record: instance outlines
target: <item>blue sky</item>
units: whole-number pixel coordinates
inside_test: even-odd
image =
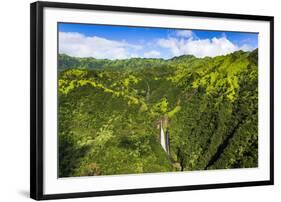
[[[113,59],[122,59],[135,57],[150,58],[164,58],[166,59],[185,54],[191,54],[199,57],[223,55],[239,50],[249,51],[258,47],[258,34],[254,33],[229,32],[223,31],[189,30],[162,28],[133,27],[123,26],[99,25],[81,24],[63,23],[59,23],[59,52],[78,57],[89,57]]]

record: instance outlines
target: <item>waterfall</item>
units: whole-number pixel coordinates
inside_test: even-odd
[[[165,151],[166,152],[167,152],[166,147],[166,141],[165,134],[163,128],[162,120],[161,119],[160,130],[160,139],[161,145]]]

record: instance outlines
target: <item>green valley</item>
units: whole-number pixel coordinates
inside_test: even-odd
[[[183,171],[242,168],[258,167],[258,49],[249,52],[238,51],[222,56],[198,58],[191,55],[184,55],[168,59],[133,58],[116,60],[72,57],[64,54],[58,54],[58,127],[59,149],[59,177],[107,175]],[[165,152],[160,143],[160,122],[163,122],[164,132],[169,131],[169,140],[170,153]]]

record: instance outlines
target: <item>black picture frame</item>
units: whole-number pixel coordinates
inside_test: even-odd
[[[177,10],[142,8],[114,6],[94,5],[70,3],[46,2],[36,2],[31,4],[30,11],[30,48],[31,46],[30,57],[31,66],[30,75],[30,197],[37,200],[56,199],[86,197],[113,195],[148,193],[194,190],[236,187],[256,186],[265,185],[274,185],[274,79],[274,17],[270,16],[246,15],[208,12],[201,12]],[[157,14],[162,14],[170,16],[174,15],[219,18],[244,20],[265,21],[270,22],[270,90],[270,97],[268,98],[270,101],[270,152],[270,179],[265,181],[255,181],[231,183],[211,184],[167,187],[160,187],[137,189],[122,190],[102,191],[89,192],[69,193],[61,193],[46,195],[43,192],[43,127],[43,106],[44,102],[43,95],[43,26],[44,20],[43,9],[47,7],[52,8],[89,10],[112,11],[136,13]]]

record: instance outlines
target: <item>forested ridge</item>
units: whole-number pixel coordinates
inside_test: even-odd
[[[114,60],[70,57],[64,54],[59,54],[58,63],[58,126],[59,148],[59,177],[161,172],[258,167],[258,49],[251,52],[239,51],[223,56],[199,58],[189,55],[184,55],[170,59],[157,59],[135,58],[120,60]],[[159,124],[162,120],[164,124],[164,131],[169,130],[170,138],[170,156],[161,148],[159,137]]]

